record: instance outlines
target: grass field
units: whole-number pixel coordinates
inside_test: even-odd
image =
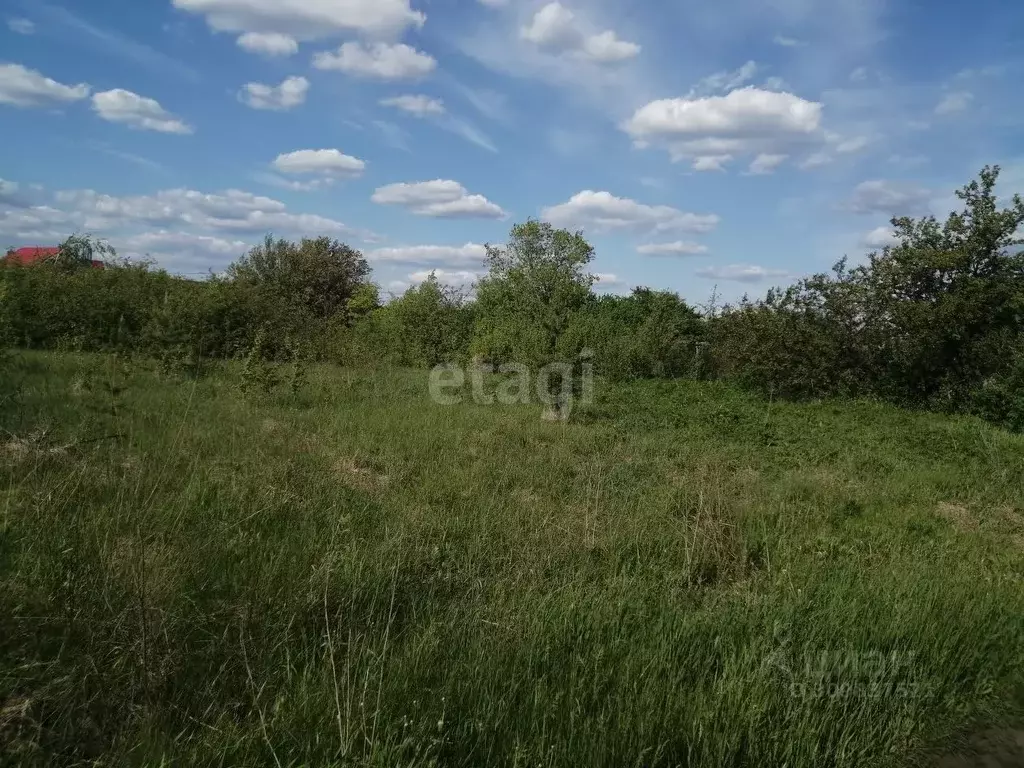
[[[17,353],[3,363],[0,406],[0,760],[14,765],[541,766],[788,766],[928,766],[957,739],[982,729],[1019,723],[1024,705],[1024,440],[975,420],[905,412],[875,403],[772,404],[716,383],[597,384],[597,403],[575,424],[544,423],[538,406],[435,405],[427,395],[427,372],[315,369],[301,394],[242,397],[233,368],[194,381],[160,375],[151,365],[108,357]]]

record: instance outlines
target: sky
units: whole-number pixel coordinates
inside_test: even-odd
[[[452,284],[470,284],[481,271],[485,243],[504,243],[513,224],[534,217],[584,232],[597,251],[591,267],[601,291],[624,293],[640,285],[673,290],[699,304],[715,292],[728,301],[828,269],[844,255],[855,263],[891,240],[891,215],[945,215],[957,205],[953,193],[988,163],[1003,166],[1000,193],[1024,192],[1024,104],[1018,84],[1024,80],[1024,3],[1005,0],[715,0],[186,0],[0,0],[0,246],[54,245],[76,231],[107,239],[122,256],[151,259],[168,271],[198,277],[220,271],[265,236],[338,238],[363,251],[384,291],[399,292],[432,272]]]

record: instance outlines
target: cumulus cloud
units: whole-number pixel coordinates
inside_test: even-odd
[[[776,279],[786,278],[790,275],[784,270],[774,269],[756,265],[742,264],[735,264],[723,266],[712,266],[699,269],[696,274],[701,277],[709,279],[731,281],[745,283],[761,283]]]
[[[761,153],[751,163],[749,169],[750,173],[756,175],[766,175],[772,173],[787,159],[788,155],[782,154],[771,154]]]
[[[177,117],[167,112],[157,101],[123,89],[115,89],[94,94],[92,101],[94,111],[103,119],[112,122],[121,123],[135,129],[177,134],[193,134],[193,128]]]
[[[119,255],[134,259],[151,258],[166,266],[174,267],[179,271],[190,268],[199,270],[193,274],[200,274],[211,268],[221,266],[245,254],[253,246],[251,241],[176,231],[158,230],[120,237],[116,237],[111,240]]]
[[[500,207],[481,195],[471,194],[458,182],[438,179],[430,181],[393,184],[378,188],[371,197],[372,201],[378,204],[403,206],[416,215],[441,218],[503,218],[506,214]]]
[[[294,76],[286,79],[278,86],[273,86],[260,83],[249,83],[245,85],[239,95],[241,101],[252,108],[266,110],[285,111],[301,105],[305,102],[311,84],[306,78],[299,76]]]
[[[0,68],[0,104],[24,108],[54,106],[82,100],[88,97],[91,90],[88,84],[65,85],[43,75],[39,72],[17,64],[2,64]]]
[[[379,248],[368,252],[366,256],[371,262],[425,265],[439,265],[453,267],[480,266],[486,258],[486,248],[483,244],[467,243],[461,246],[448,246],[426,245]]]
[[[852,197],[845,206],[854,213],[866,214],[879,213],[891,216],[919,214],[925,211],[932,196],[929,190],[910,184],[880,180],[870,180],[861,183],[855,188]]]
[[[432,115],[436,116],[445,114],[445,108],[442,100],[433,98],[420,94],[418,95],[404,95],[382,99],[379,103],[383,106],[390,106],[418,117],[423,117]]]
[[[599,63],[616,63],[636,57],[642,48],[636,43],[621,40],[613,30],[607,30],[594,34],[586,34],[583,25],[573,12],[558,2],[552,2],[539,9],[529,22],[520,29],[520,38],[553,53],[567,52]]]
[[[197,274],[225,265],[244,253],[250,244],[270,232],[288,237],[329,235],[370,242],[377,237],[370,232],[353,229],[336,220],[317,215],[290,211],[284,202],[236,189],[213,193],[180,188],[159,191],[151,195],[115,196],[92,190],[63,190],[52,193],[52,205],[33,205],[27,201],[17,208],[0,199],[0,234],[9,244],[46,244],[59,242],[73,232],[90,232],[111,242],[121,254],[132,257],[151,256],[166,268]],[[11,183],[3,189],[21,191]]]
[[[899,242],[894,231],[890,227],[882,226],[865,233],[861,239],[861,244],[867,248],[876,249],[881,249],[890,246],[895,245]]]
[[[627,60],[636,57],[641,52],[641,46],[635,43],[619,39],[613,30],[608,30],[589,37],[584,40],[582,52],[587,58],[600,63],[613,63]]]
[[[700,172],[719,171],[725,171],[724,164],[733,160],[732,154],[722,154],[720,155],[698,155],[693,158],[693,169]]]
[[[231,190],[212,194],[186,189],[174,189],[157,192],[153,195],[116,197],[89,190],[76,190],[57,192],[56,199],[71,215],[78,228],[99,234],[122,231],[128,228],[141,226],[165,229],[187,228],[220,232],[259,233],[266,232],[332,234],[358,234],[340,222],[313,214],[291,213],[281,201],[238,190]]]
[[[313,64],[317,69],[340,71],[350,75],[383,80],[401,80],[422,78],[436,70],[437,62],[433,57],[404,44],[346,42],[340,46],[337,53],[321,52],[314,56]]]
[[[697,214],[684,212],[669,206],[649,206],[630,199],[616,197],[606,191],[585,190],[576,194],[567,202],[542,210],[542,217],[556,226],[574,228],[592,228],[599,231],[626,230],[651,231],[684,231],[704,234],[714,229],[719,223],[719,216],[712,214]]]
[[[664,243],[653,243],[643,244],[637,247],[637,252],[642,255],[661,256],[687,256],[702,255],[709,252],[708,247],[702,244],[683,241],[675,241]]]
[[[216,31],[237,32],[280,33],[302,40],[312,40],[336,36],[340,33],[358,32],[374,35],[395,35],[410,27],[422,26],[426,18],[424,14],[411,8],[409,0],[171,0],[174,7],[184,11],[204,16],[209,26]]]
[[[29,206],[25,207],[0,207],[0,234],[6,238],[26,244],[37,244],[41,242],[59,242],[75,229],[74,218],[64,211],[48,206]]]
[[[552,2],[539,9],[529,24],[522,27],[520,33],[523,39],[542,47],[567,47],[577,44],[580,37],[574,13],[558,2]]]
[[[971,104],[974,98],[972,93],[965,91],[956,91],[946,95],[935,108],[935,114],[940,115],[947,115],[965,111]]]
[[[435,269],[431,270],[422,270],[411,273],[408,277],[413,283],[420,283],[427,280],[433,275],[439,282],[455,286],[467,286],[477,281],[483,275],[479,272],[464,270],[456,270]]]
[[[307,149],[279,155],[273,162],[274,168],[281,173],[293,175],[313,174],[336,178],[355,177],[361,175],[365,168],[365,162],[357,158],[344,154],[337,149]]]
[[[298,41],[291,36],[278,33],[264,33],[251,32],[240,35],[237,39],[238,46],[250,52],[272,57],[286,57],[294,55],[299,49]]]
[[[749,86],[729,92],[726,96],[666,99],[651,102],[639,109],[622,127],[641,146],[656,144],[667,146],[673,160],[712,157],[722,159],[740,154],[782,154],[776,150],[792,145],[820,139],[822,104],[805,100],[790,93],[764,90]]]
[[[13,32],[23,35],[32,35],[35,31],[35,24],[31,20],[24,18],[10,18],[7,22],[8,28]]]
[[[0,177],[0,204],[19,207],[24,207],[25,203],[21,193],[21,186],[19,183],[5,180]]]

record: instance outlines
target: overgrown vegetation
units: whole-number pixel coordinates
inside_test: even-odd
[[[220,275],[197,283],[142,266],[111,261],[104,270],[86,268],[106,247],[88,238],[71,238],[48,266],[0,269],[0,323],[12,343],[29,349],[128,350],[160,357],[172,368],[201,371],[203,359],[246,358],[258,337],[268,359],[291,360],[299,344],[307,357],[344,364],[430,366],[446,362],[511,361],[537,367],[554,362],[573,364],[582,350],[591,350],[598,373],[612,379],[718,377],[736,381],[775,398],[875,396],[904,405],[979,414],[1011,429],[1024,429],[1024,258],[1019,247],[1024,204],[1016,195],[1001,209],[995,191],[999,168],[987,168],[958,194],[964,206],[941,224],[933,218],[893,220],[898,242],[851,268],[843,259],[830,274],[820,274],[713,313],[697,311],[672,293],[637,287],[629,296],[595,296],[587,267],[595,252],[582,236],[533,221],[514,226],[507,245],[488,248],[488,273],[470,295],[430,279],[383,304],[365,258],[347,245],[327,238],[290,242],[270,237]]]
[[[879,768],[924,764],[960,734],[1024,716],[1024,594],[1020,582],[1024,542],[1024,440],[972,418],[912,413],[876,403],[773,404],[720,383],[642,381],[601,387],[588,423],[552,425],[537,420],[538,405],[441,407],[428,399],[423,372],[312,368],[300,400],[280,381],[268,392],[248,387],[244,363],[215,363],[207,376],[181,383],[144,357],[16,352],[5,373],[0,416],[0,761],[14,765],[550,766],[762,766]]]
[[[672,293],[637,287],[629,296],[595,296],[588,269],[594,252],[582,235],[533,221],[515,226],[505,247],[488,247],[487,274],[469,295],[430,278],[384,303],[363,255],[334,239],[267,240],[218,276],[194,282],[121,260],[88,236],[71,238],[48,264],[0,267],[0,762],[28,766],[432,766],[859,767],[923,765],[962,735],[1024,718],[1024,485],[1024,438],[977,419],[1024,431],[1024,261],[1017,238],[1024,216],[1019,196],[1000,210],[993,168],[960,194],[965,208],[945,221],[898,219],[899,245],[754,301],[698,311]],[[487,387],[500,385],[502,363],[576,366],[585,358],[603,375],[595,401],[568,424],[545,424],[531,404],[442,406],[429,398],[425,368],[452,361],[497,369]]]

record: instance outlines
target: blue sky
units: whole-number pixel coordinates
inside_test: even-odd
[[[1017,84],[1024,81],[1024,4],[1007,0],[960,2],[909,0],[718,0],[714,3],[590,0],[239,0],[3,0],[0,36],[0,246],[53,244],[76,230],[105,237],[124,255],[148,256],[171,271],[197,275],[221,269],[269,231],[285,237],[331,235],[364,250],[384,290],[398,290],[434,269],[451,282],[468,282],[479,269],[483,242],[503,242],[512,223],[536,216],[585,232],[598,251],[593,269],[609,292],[641,285],[674,289],[693,302],[705,301],[715,287],[729,300],[828,267],[845,254],[855,261],[885,241],[891,214],[947,213],[955,204],[952,193],[988,162],[1004,166],[1002,192],[1024,191],[1024,107]]]

